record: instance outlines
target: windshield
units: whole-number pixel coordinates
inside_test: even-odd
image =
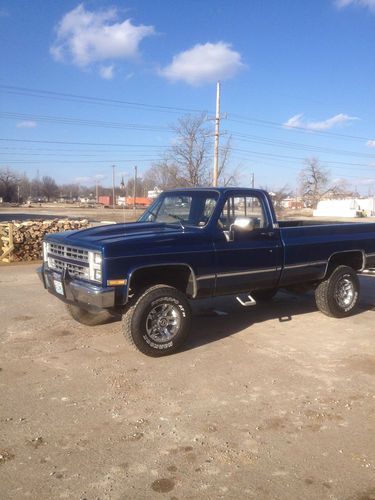
[[[218,193],[212,192],[198,192],[200,191],[187,194],[169,193],[165,195],[161,195],[140,218],[138,222],[161,222],[171,224],[178,224],[184,226],[204,227],[208,222],[214,210],[218,197]]]

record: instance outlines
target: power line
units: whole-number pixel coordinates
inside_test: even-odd
[[[297,173],[302,168],[299,166],[294,166],[281,164],[279,160],[277,160],[277,168],[292,170]],[[275,165],[266,165],[268,164],[262,162],[262,164],[249,166],[249,169],[256,170],[260,168],[264,169],[264,167],[273,168],[275,168]],[[357,179],[363,178],[362,174],[358,176],[352,176],[345,173],[341,176],[340,177],[338,173],[334,175],[339,177]],[[236,157],[238,160],[249,161],[249,158],[240,157]],[[341,167],[333,167],[330,170],[340,169],[340,174],[341,172]],[[267,161],[276,161],[276,159],[268,158]],[[366,177],[366,179],[369,179],[374,178],[374,182],[375,181],[375,177]],[[321,163],[325,163],[327,162],[323,162]]]
[[[64,154],[66,153],[61,154],[61,153],[57,155],[53,153],[20,153],[16,152],[15,154],[18,156],[35,156],[50,157],[48,156],[57,157],[98,157],[96,156],[101,153],[97,152],[93,154]],[[142,151],[134,151],[133,149],[132,153],[142,153],[143,158],[144,157],[149,156],[153,156],[156,154],[145,154],[144,155]],[[0,155],[4,155],[9,154],[9,153],[0,151]],[[101,152],[104,153],[114,153],[111,151],[107,151],[105,152]]]
[[[0,85],[0,92],[33,97],[56,99],[70,100],[74,102],[82,102],[90,104],[96,104],[142,108],[146,110],[161,111],[177,113],[181,112],[194,113],[209,113],[213,114],[213,112],[206,109],[189,108],[185,107],[169,106],[133,101],[128,101],[117,99],[111,99],[80,94],[75,94],[51,91],[47,90],[16,86],[4,85]],[[226,113],[228,121],[242,124],[251,123],[255,123],[259,125],[271,127],[279,129],[285,127],[285,125],[271,120],[266,120],[235,113]],[[332,132],[330,131],[317,130],[311,131],[302,126],[294,126],[287,129],[290,130],[307,133],[313,133],[319,135],[324,135],[332,137],[367,141],[373,139],[366,137]]]
[[[87,120],[70,117],[65,117],[29,114],[10,112],[0,112],[0,117],[8,119],[36,120],[49,123],[69,125],[78,125],[105,128],[113,128],[128,129],[142,131],[171,131],[171,127],[143,124],[126,123],[116,122],[108,122],[96,120]]]
[[[368,137],[358,136],[354,135],[344,134],[320,130],[310,130],[303,127],[297,126],[287,127],[286,128],[284,124],[268,120],[264,120],[256,118],[250,117],[245,116],[232,113],[228,113],[227,120],[232,122],[239,123],[243,124],[249,122],[268,127],[280,129],[281,128],[291,131],[301,132],[308,133],[312,133],[316,135],[324,135],[332,137],[348,139],[368,141],[373,139]],[[238,117],[241,119],[234,119],[230,116]]]
[[[46,160],[30,160],[32,161],[24,160],[2,160],[1,163],[4,164],[34,164],[47,163],[52,164],[50,163],[61,164],[70,164],[85,163],[89,164],[96,163],[112,163],[114,162],[119,163],[136,162],[143,161],[147,162],[154,161],[159,161],[163,159],[159,157],[150,158],[138,157],[137,158],[115,159],[89,160],[63,160],[61,161],[57,159],[55,160],[50,159]]]
[[[86,142],[63,141],[41,140],[22,139],[6,138],[0,138],[0,141],[19,142],[33,143],[44,144],[50,144],[73,145],[95,146],[124,147],[162,147],[164,146],[152,145],[135,144],[113,143],[108,143]]]
[[[16,147],[2,146],[1,150],[5,150],[15,152],[11,154],[27,154],[25,153],[18,153],[19,151],[38,152],[43,151],[64,152],[85,153],[89,152],[97,154],[119,152],[120,150],[117,151],[113,149],[83,149],[61,148],[46,148],[42,147],[38,148],[24,147]],[[161,148],[164,149],[169,146],[154,146],[142,145],[142,147],[149,149],[157,149]],[[137,150],[132,149],[131,153],[136,152],[143,151],[143,149]],[[127,147],[141,147],[138,145],[134,146],[130,145]],[[0,154],[6,154],[1,151],[0,150]]]
[[[78,94],[74,94],[22,87],[4,85],[0,85],[1,92],[34,97],[55,99],[62,100],[67,100],[75,102],[84,102],[89,104],[110,105],[118,107],[121,106],[141,108],[148,110],[156,111],[173,112],[207,113],[207,110],[196,109],[192,108],[169,106],[151,104],[140,102],[104,98]]]
[[[54,154],[42,153],[37,153],[40,151],[52,151],[65,153],[69,150],[69,154],[59,154],[59,156],[74,156],[78,157],[83,156],[95,156],[100,154],[117,152],[113,150],[81,150],[63,149],[41,148],[20,148],[2,147],[2,150],[14,151],[12,154],[19,156],[37,156],[55,156]],[[372,159],[375,161],[375,155],[356,153],[352,151],[338,150],[330,148],[317,148],[312,150],[312,152],[321,152],[330,154],[331,153],[348,156],[361,157]],[[161,149],[165,149],[169,147],[168,145],[125,145],[130,148],[141,147],[139,150],[132,149],[132,153],[144,152],[144,148]],[[258,144],[264,144],[279,145],[283,147],[289,148],[288,144],[279,144],[279,141],[265,140],[263,141],[244,140],[242,141]],[[231,151],[244,152],[253,152],[253,151],[232,146]],[[308,146],[306,148],[302,144],[301,147],[294,147],[290,146],[290,149],[299,149],[309,151]],[[341,162],[353,165],[363,165],[365,164],[346,162]],[[0,151],[0,154],[9,154],[5,151]],[[19,152],[21,151],[27,151],[30,153]],[[85,152],[90,151],[90,154]]]
[[[375,155],[368,153],[356,153],[355,151],[351,151],[333,148],[310,145],[301,143],[297,143],[289,141],[285,141],[281,140],[247,134],[240,134],[228,131],[227,131],[240,142],[246,142],[260,144],[267,144],[278,146],[285,148],[309,151],[321,153],[329,153],[343,155],[357,156],[371,159],[375,160]]]
[[[292,156],[288,155],[282,155],[274,153],[267,153],[251,150],[242,150],[233,148],[233,151],[238,151],[242,152],[249,153],[255,156],[260,156],[268,158],[284,159],[291,160],[305,161],[307,159],[303,157]],[[375,166],[373,167],[363,164],[347,162],[334,161],[328,160],[330,161],[321,160],[321,163],[344,165],[348,165],[351,167],[364,166],[370,169],[372,168],[375,174]]]

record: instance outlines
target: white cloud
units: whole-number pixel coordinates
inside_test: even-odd
[[[24,120],[26,121],[22,121],[18,123],[17,123],[16,127],[19,128],[33,128],[37,127],[37,122],[30,120]]]
[[[144,38],[155,33],[154,27],[141,25],[135,26],[129,18],[122,22],[117,21],[118,17],[116,9],[109,9],[95,12],[86,10],[82,3],[63,16],[56,29],[57,33],[55,42],[50,48],[50,53],[56,61],[68,61],[79,67],[84,68],[96,63],[116,59],[134,59],[139,53],[139,45]],[[106,75],[110,74],[108,69]]]
[[[171,63],[160,71],[161,75],[172,81],[176,81],[181,80],[192,85],[198,85],[226,79],[233,77],[237,72],[245,66],[242,62],[240,53],[232,49],[230,44],[223,42],[198,44],[193,47],[174,56]]]
[[[368,8],[369,9],[375,12],[375,0],[336,0],[335,3],[338,8],[344,8],[350,5],[355,5]]]
[[[368,140],[366,144],[368,147],[375,148],[375,140]]]
[[[99,71],[100,76],[104,79],[108,79],[109,80],[113,78],[114,76],[114,65],[110,65],[106,66],[100,66]]]
[[[325,120],[321,121],[310,121],[303,120],[303,114],[302,113],[293,116],[284,123],[283,126],[285,128],[299,128],[307,130],[316,131],[321,131],[329,129],[334,127],[334,126],[343,124],[354,120],[358,120],[358,117],[352,117],[348,115],[341,113],[333,116]]]

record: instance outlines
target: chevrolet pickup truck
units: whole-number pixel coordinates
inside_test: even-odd
[[[243,307],[255,305],[258,300],[270,300],[279,288],[304,291],[313,288],[318,309],[326,315],[341,318],[353,313],[358,303],[360,287],[357,273],[375,267],[375,223],[347,223],[308,221],[277,221],[270,197],[264,190],[237,188],[198,188],[166,191],[148,208],[136,223],[117,224],[47,235],[43,243],[43,265],[39,270],[44,287],[52,294],[66,303],[69,313],[76,321],[88,325],[94,325],[114,316],[122,316],[124,335],[128,341],[146,355],[159,356],[172,353],[179,349],[188,335],[191,318],[190,302],[197,299],[223,295],[233,295]]]

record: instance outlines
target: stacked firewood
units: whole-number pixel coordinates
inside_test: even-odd
[[[87,220],[71,220],[63,219],[61,220],[56,219],[50,220],[14,221],[10,223],[2,223],[0,226],[0,260],[4,262],[30,261],[37,260],[42,258],[42,243],[44,236],[48,233],[53,233],[86,228],[89,224]]]

